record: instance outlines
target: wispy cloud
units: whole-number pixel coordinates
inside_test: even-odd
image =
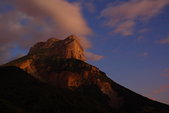
[[[164,72],[160,75],[167,77],[169,77],[169,68],[165,68],[162,72]]]
[[[102,59],[103,58],[105,57],[100,55],[99,55],[91,53],[92,52],[85,52],[85,54],[88,60],[97,61]]]
[[[139,35],[138,40],[141,40],[145,38],[144,36],[140,36]]]
[[[161,40],[158,40],[157,43],[162,44],[169,44],[169,36]]]
[[[110,6],[110,5],[101,12],[101,17],[102,17],[106,18],[105,25],[109,26],[114,28],[113,33],[119,33],[125,36],[128,36],[133,34],[134,32],[134,28],[137,23],[137,21],[147,21],[151,19],[155,16],[159,14],[163,8],[169,4],[169,1],[167,0],[129,0],[129,1],[117,3],[113,5]]]
[[[136,23],[133,21],[126,21],[122,23],[119,23],[118,27],[117,25],[116,28],[113,32],[114,33],[121,33],[125,36],[127,36],[132,35],[134,30],[133,27],[134,27]]]
[[[169,84],[165,84],[167,85],[163,85],[149,93],[148,96],[151,96],[149,97],[156,95],[169,91]]]
[[[168,72],[169,74],[169,68],[166,68],[162,71],[164,72]]]
[[[163,74],[162,75],[162,76],[169,77],[169,73],[165,73]]]

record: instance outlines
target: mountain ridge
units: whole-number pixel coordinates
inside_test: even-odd
[[[41,42],[36,44],[32,47],[27,55],[3,65],[4,67],[13,66],[17,67],[23,70],[31,76],[36,79],[46,84],[53,85],[51,86],[57,87],[68,90],[75,91],[79,89],[83,90],[84,87],[88,87],[90,89],[95,90],[99,89],[99,95],[104,95],[102,98],[107,102],[106,106],[110,107],[114,112],[121,113],[123,110],[123,113],[130,113],[128,112],[137,113],[138,110],[141,113],[155,113],[156,111],[162,113],[169,113],[169,106],[154,101],[140,95],[120,85],[108,78],[106,74],[98,69],[98,68],[89,64],[85,62],[85,57],[83,51],[83,49],[78,41],[76,36],[72,35],[63,40],[60,40],[53,38],[48,39],[46,42]],[[88,92],[87,90],[84,91]]]

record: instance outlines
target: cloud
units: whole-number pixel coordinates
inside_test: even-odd
[[[162,44],[169,44],[169,37],[163,39],[162,40],[158,40],[157,43]]]
[[[162,76],[169,77],[169,73],[165,73],[163,74],[162,75]]]
[[[50,28],[50,30],[56,34],[60,33],[60,34],[64,35],[64,37],[70,34],[76,34],[76,35],[85,37],[85,36],[90,34],[91,32],[91,30],[87,24],[81,12],[81,10],[80,6],[76,3],[70,3],[64,0],[47,0],[49,1],[43,0],[36,0],[22,1],[22,2],[19,0],[10,0],[14,5],[15,3],[16,8],[20,11],[29,16],[33,18],[35,22],[40,23],[38,24],[43,24],[46,29],[46,27]]]
[[[110,5],[101,12],[101,17],[105,18],[106,19],[105,24],[106,25],[114,28],[113,33],[119,33],[125,36],[128,36],[133,34],[134,32],[134,28],[136,24],[137,21],[141,21],[142,22],[150,20],[152,18],[157,15],[161,12],[163,8],[169,4],[169,1],[167,0],[131,0],[124,2],[120,2],[110,6]]]
[[[1,54],[2,60],[5,57],[10,56],[7,51],[11,51],[14,45],[18,45],[20,47],[25,49],[29,49],[34,43],[45,40],[50,37],[63,38],[67,37],[69,35],[74,34],[80,37],[82,45],[86,49],[91,47],[91,45],[87,37],[89,35],[93,32],[92,31],[85,20],[81,11],[81,7],[76,3],[71,3],[65,0],[22,0],[24,1],[16,0],[4,0],[4,1],[0,3],[0,5],[8,5],[13,7],[13,10],[0,12],[0,49],[7,48],[5,51],[0,51],[0,53],[6,55],[3,57]],[[8,48],[7,45],[12,45]]]
[[[169,68],[166,68],[162,71],[164,72],[160,75],[167,77],[169,77]]]
[[[90,60],[97,61],[102,59],[104,56],[99,55],[89,52],[85,52],[85,55],[89,61]]]
[[[136,23],[133,21],[126,21],[126,22],[119,24],[116,28],[113,33],[121,33],[125,36],[129,36],[132,35],[134,30],[133,31],[133,27],[134,27]]]
[[[169,84],[165,84],[167,85],[163,85],[156,89],[147,95],[152,96],[156,95],[169,91]]]
[[[166,84],[162,85],[151,91],[147,94],[145,95],[148,97],[150,97],[148,98],[156,101],[160,101],[164,103],[164,101],[167,105],[169,102],[169,100],[166,98],[163,100],[157,97],[160,96],[158,95],[164,94],[169,91],[169,84]]]
[[[162,71],[164,72],[168,72],[169,74],[169,68],[166,68]]]
[[[138,40],[141,40],[145,38],[144,36],[140,36],[139,35]]]

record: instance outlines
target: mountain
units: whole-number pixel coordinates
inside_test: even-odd
[[[60,40],[55,38],[51,38],[49,39],[45,42],[40,42],[34,45],[30,50],[28,54],[28,55],[32,55],[42,57],[46,57],[53,56],[57,58],[73,58],[78,59],[84,61],[85,61],[86,58],[85,57],[83,53],[83,49],[81,45],[80,46],[79,38],[77,36],[73,35],[72,35],[68,37],[64,40]]]
[[[102,113],[169,113],[169,106],[149,99],[138,94],[118,84],[107,77],[105,73],[101,71],[96,67],[89,64],[85,62],[86,59],[84,55],[84,51],[81,45],[77,36],[72,35],[63,40],[60,40],[55,38],[51,38],[44,42],[40,42],[34,45],[26,56],[20,58],[10,62],[4,65],[0,68],[1,77],[0,82],[1,83],[0,88],[1,92],[0,97],[0,104],[12,110],[18,110],[22,113],[28,112],[35,113],[95,113],[93,112]]]

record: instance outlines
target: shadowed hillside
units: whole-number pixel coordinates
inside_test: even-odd
[[[111,111],[109,106],[105,106],[107,105],[106,101],[108,97],[101,93],[96,86],[85,86],[81,88],[77,89],[73,91],[54,87],[50,85],[46,84],[43,83],[33,78],[28,74],[20,69],[15,67],[1,67],[0,70],[1,75],[0,84],[0,111],[3,113],[91,113],[95,112],[102,113],[108,113]]]

